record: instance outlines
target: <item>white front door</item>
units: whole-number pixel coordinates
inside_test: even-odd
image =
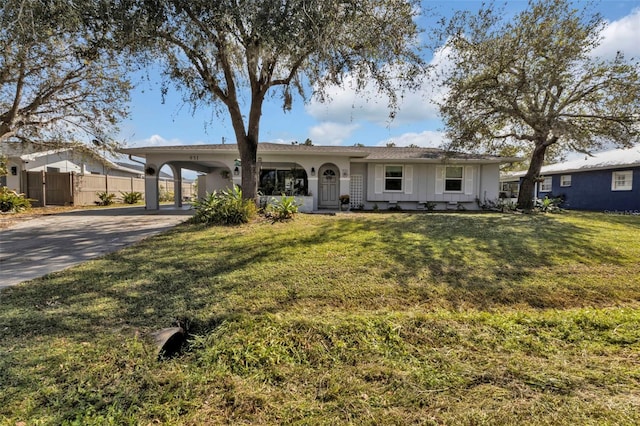
[[[320,180],[319,185],[320,199],[319,197],[318,204],[319,208],[339,208],[339,172],[336,166],[332,165],[324,165],[319,171]]]

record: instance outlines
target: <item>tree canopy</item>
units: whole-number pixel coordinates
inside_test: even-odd
[[[92,9],[98,3],[90,2],[43,1],[31,0],[5,0],[0,6],[0,143],[9,140],[28,141],[34,143],[54,143],[99,140],[104,143],[108,143],[120,120],[126,116],[130,86],[123,71],[122,64],[115,56],[112,47],[106,43],[105,36],[92,21]]]
[[[630,146],[638,142],[640,133],[640,82],[638,61],[627,59],[621,51],[611,61],[593,56],[593,49],[599,45],[605,22],[601,16],[576,7],[566,0],[529,1],[528,8],[507,23],[502,20],[500,13],[491,6],[483,8],[477,15],[458,13],[440,33],[447,37],[448,65],[443,80],[448,93],[440,108],[453,149],[467,149],[529,156],[529,168],[521,184],[518,206],[526,210],[532,207],[534,186],[546,157],[557,157],[568,151],[589,152],[610,143],[620,146]]]
[[[257,190],[256,158],[263,103],[268,96],[280,96],[284,110],[290,109],[296,92],[305,100],[310,92],[322,99],[326,86],[341,83],[345,74],[355,75],[359,88],[364,88],[366,82],[373,80],[379,89],[389,94],[391,112],[396,105],[396,90],[400,86],[409,87],[421,74],[417,40],[418,30],[413,19],[419,11],[419,3],[415,0],[163,0],[122,0],[115,21],[125,25],[118,31],[127,36],[129,42],[162,58],[167,79],[184,90],[186,100],[199,107],[218,107],[229,115],[234,130],[242,165],[242,187],[246,197],[255,198]]]

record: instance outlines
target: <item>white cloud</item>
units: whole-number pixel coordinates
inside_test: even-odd
[[[324,122],[309,129],[309,136],[315,145],[341,145],[345,140],[349,138],[354,131],[360,127],[358,124],[345,124],[333,122]]]
[[[424,131],[420,133],[411,132],[413,133],[407,133],[381,141],[376,144],[379,146],[385,146],[389,143],[393,143],[398,147],[405,147],[411,145],[423,147],[440,148],[445,138],[444,132],[432,131]]]
[[[138,140],[131,143],[132,146],[165,146],[186,145],[182,140],[176,138],[168,140],[159,135],[155,134],[147,138],[142,140]]]
[[[593,55],[608,59],[612,59],[618,51],[622,51],[627,59],[633,57],[640,58],[640,8],[633,11],[628,15],[616,21],[610,22],[605,28],[602,33],[603,39],[600,45],[593,51]]]
[[[306,107],[307,113],[318,120],[344,124],[362,121],[373,123],[385,127],[395,127],[405,124],[438,119],[438,108],[432,101],[442,99],[443,95],[442,89],[435,77],[426,79],[418,90],[407,92],[398,92],[399,108],[394,119],[390,121],[389,114],[389,97],[377,91],[373,83],[358,91],[356,89],[356,82],[354,77],[346,76],[342,86],[335,86],[327,89],[327,101],[323,103],[314,98]],[[435,53],[430,65],[437,69],[447,65],[446,52],[440,50]]]

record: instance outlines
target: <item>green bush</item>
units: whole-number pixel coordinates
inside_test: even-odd
[[[236,186],[232,189],[228,190],[224,190],[220,192],[207,193],[204,199],[194,201],[193,206],[196,212],[191,221],[195,223],[202,223],[224,225],[235,225],[249,222],[256,214],[257,209],[255,203],[251,200],[244,199],[240,187]]]
[[[102,192],[98,192],[97,195],[99,199],[100,200],[95,202],[95,203],[100,206],[107,206],[113,204],[116,197],[114,193]]]
[[[123,202],[127,204],[135,204],[141,201],[144,195],[140,192],[134,191],[132,192],[121,192],[122,196]]]
[[[545,196],[545,199],[536,199],[534,206],[534,210],[539,212],[548,213],[555,213],[563,211],[560,206],[563,202],[562,197],[553,197]]]
[[[291,196],[286,196],[283,194],[280,199],[272,198],[266,209],[266,216],[270,218],[274,221],[282,221],[292,219],[293,217],[298,211],[299,206],[295,200],[295,197]]]
[[[0,187],[0,212],[6,212],[17,213],[31,208],[30,200],[26,198],[24,194],[20,194],[6,187]]]
[[[165,190],[160,190],[159,193],[159,202],[170,202],[174,201],[174,192]]]

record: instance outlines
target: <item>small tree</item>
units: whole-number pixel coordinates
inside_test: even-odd
[[[417,51],[417,29],[414,19],[419,7],[418,0],[154,0],[120,0],[122,7],[113,21],[121,24],[120,32],[128,37],[128,41],[144,50],[159,54],[164,60],[167,79],[184,89],[185,100],[196,106],[218,106],[229,115],[234,130],[242,165],[242,188],[245,197],[255,199],[257,195],[257,172],[256,163],[263,104],[269,93],[280,95],[284,111],[292,107],[292,93],[298,92],[303,98],[310,88],[322,100],[325,87],[332,84],[340,84],[347,73],[355,75],[358,87],[362,89],[369,80],[374,81],[379,89],[390,96],[392,110],[396,105],[395,90],[400,86],[408,87],[419,78],[421,61]]]
[[[458,14],[441,34],[448,37],[447,47],[451,63],[443,80],[449,93],[440,108],[453,149],[463,148],[512,155],[516,153],[530,155],[529,168],[522,181],[517,207],[528,210],[532,208],[535,181],[546,158],[555,157],[570,150],[584,152],[600,148],[607,142],[627,147],[638,142],[640,122],[640,83],[638,63],[626,60],[620,51],[613,60],[603,60],[592,56],[593,49],[599,45],[605,23],[601,16],[574,9],[568,0],[540,0],[530,2],[527,9],[510,22],[502,22],[499,13],[490,8],[482,10],[478,15]]]

